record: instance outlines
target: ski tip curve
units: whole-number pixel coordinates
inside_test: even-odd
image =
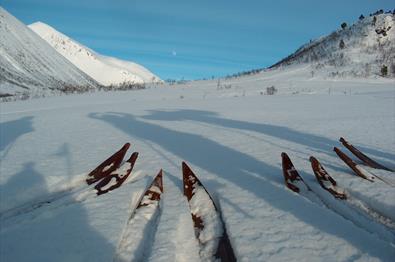
[[[162,193],[164,192],[163,183],[163,171],[161,168],[154,180],[154,182],[159,188]]]
[[[126,150],[128,150],[130,148],[131,144],[128,142],[126,143],[125,143],[121,149],[121,151]]]
[[[318,161],[314,156],[310,156],[309,161],[312,163],[317,163]]]
[[[132,163],[134,163],[137,159],[139,155],[139,153],[137,152],[133,152],[129,159],[128,158],[127,162]]]

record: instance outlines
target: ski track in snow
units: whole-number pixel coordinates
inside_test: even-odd
[[[160,206],[160,201],[148,201],[146,206],[142,206],[138,209],[139,200],[143,200],[145,198],[144,194],[146,190],[142,190],[139,194],[138,201],[133,201],[131,202],[129,219],[127,221],[122,232],[114,257],[113,261],[121,262],[132,261],[141,261],[150,254],[150,244],[153,240],[157,226],[157,222],[160,216],[161,211]]]
[[[194,230],[188,203],[182,192],[181,161],[186,160],[220,207],[232,247],[239,261],[284,261],[288,260],[337,261],[391,261],[395,255],[394,234],[376,220],[369,217],[359,210],[358,202],[392,219],[394,188],[381,181],[370,183],[355,176],[332,151],[333,146],[339,146],[338,138],[344,135],[375,160],[393,168],[394,162],[393,111],[394,98],[388,99],[385,94],[393,93],[392,83],[382,82],[377,83],[308,81],[294,81],[293,89],[317,86],[317,95],[293,95],[282,93],[281,86],[284,82],[279,82],[279,96],[260,96],[261,88],[252,76],[243,88],[227,90],[213,90],[209,83],[202,87],[199,81],[188,85],[144,90],[136,92],[100,93],[79,96],[57,97],[2,104],[0,128],[5,135],[1,141],[1,167],[0,187],[2,212],[49,198],[60,198],[23,215],[23,208],[14,215],[1,220],[1,261],[27,261],[29,257],[41,261],[110,261],[123,253],[126,259],[139,258],[144,261],[200,261],[199,244],[194,235]],[[134,169],[147,171],[150,175],[162,167],[164,171],[164,188],[159,209],[148,221],[142,216],[128,225],[128,219],[150,179],[146,176],[137,178],[134,170],[123,186],[100,197],[91,196],[83,190],[79,192],[76,174],[82,174],[110,155],[125,142],[131,142],[131,150],[140,153]],[[336,199],[316,183],[308,158],[311,154],[318,158],[329,173],[355,202],[355,206]],[[287,189],[283,182],[280,153],[288,152],[296,168],[313,191],[301,196]],[[340,95],[345,86],[352,86],[355,93],[359,84],[364,95]],[[391,173],[379,171],[378,175],[391,181]],[[325,94],[330,85],[333,95]],[[274,74],[267,84],[277,80]],[[367,95],[369,91],[375,92],[375,96]],[[247,96],[241,96],[244,87]]]
[[[164,179],[164,192],[162,195],[162,209],[155,237],[151,249],[151,253],[147,260],[150,261],[200,261],[199,256],[199,248],[195,235],[188,203],[182,192],[181,169],[176,173],[171,173],[165,172]]]
[[[39,200],[29,202],[21,206],[6,210],[0,214],[1,221],[4,228],[13,225],[17,225],[23,223],[29,223],[36,219],[40,219],[40,216],[44,217],[50,213],[54,212],[58,209],[65,208],[72,205],[78,204],[91,199],[97,198],[95,187],[96,183],[91,185],[86,185],[85,179],[83,179],[80,185],[77,185],[73,188],[57,193],[53,193],[49,195],[40,197]],[[133,183],[143,178],[141,172],[137,171],[133,172],[132,178],[130,178],[124,183],[128,184]]]

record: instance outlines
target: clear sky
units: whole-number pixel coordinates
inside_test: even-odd
[[[342,22],[354,23],[361,14],[367,15],[379,9],[389,10],[395,8],[395,0],[277,0],[273,1],[255,0],[140,0],[1,0],[0,4],[9,12],[26,24],[41,21],[50,25],[59,31],[100,53],[139,63],[151,70],[162,78],[185,79],[207,78],[213,76],[220,76],[246,70],[270,66],[310,40],[329,33],[338,28]]]

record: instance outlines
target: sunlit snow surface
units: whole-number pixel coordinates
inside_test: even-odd
[[[1,261],[111,261],[114,257],[132,209],[148,184],[161,167],[164,171],[164,187],[159,212],[147,230],[153,237],[136,236],[135,240],[146,239],[145,243],[136,241],[134,250],[145,247],[143,258],[148,261],[198,261],[200,250],[194,231],[188,203],[183,196],[181,162],[186,160],[212,196],[220,205],[228,234],[236,256],[241,261],[391,261],[395,256],[393,232],[385,231],[376,222],[359,218],[358,214],[341,214],[342,210],[352,210],[340,207],[333,196],[324,191],[313,197],[297,195],[284,186],[281,167],[281,152],[287,152],[299,172],[312,189],[319,190],[308,159],[313,154],[346,191],[362,202],[389,216],[394,215],[394,188],[380,181],[372,183],[359,179],[332,151],[333,146],[342,147],[338,140],[341,135],[379,163],[395,169],[395,99],[394,82],[389,80],[343,80],[334,81],[299,77],[304,68],[295,68],[287,71],[273,72],[221,82],[219,89],[217,81],[193,82],[183,86],[157,87],[139,91],[89,94],[85,95],[56,97],[19,102],[2,103],[0,119],[1,143],[0,209],[2,214],[13,208],[69,190],[69,195],[32,212],[2,219],[0,233]],[[126,142],[131,142],[130,153],[136,151],[140,153],[133,172],[125,185],[98,198],[88,190],[79,188],[83,183],[82,177]],[[274,97],[260,94],[273,84],[279,91]],[[225,84],[230,84],[231,88],[221,88]]]
[[[162,81],[158,77],[142,66],[138,64],[129,61],[125,61],[115,58],[101,55],[57,31],[53,28],[41,22],[37,22],[29,25],[29,28],[50,44],[54,49],[84,72],[101,84],[105,85],[118,84],[125,82],[142,83],[158,82]]]

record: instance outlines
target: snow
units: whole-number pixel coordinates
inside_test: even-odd
[[[214,261],[213,255],[216,253],[219,240],[223,233],[223,229],[220,217],[213,204],[210,198],[207,194],[205,190],[202,186],[196,186],[193,191],[193,196],[189,202],[191,213],[198,217],[202,220],[204,228],[200,230],[195,229],[201,246],[200,256],[203,261]]]
[[[5,103],[1,104],[0,126],[1,136],[0,159],[1,261],[37,260],[42,261],[108,261],[114,259],[133,208],[153,176],[162,167],[164,171],[164,188],[158,213],[142,215],[129,225],[134,228],[126,258],[141,257],[147,261],[199,261],[199,244],[195,237],[189,205],[182,193],[181,162],[186,160],[220,207],[232,247],[239,261],[298,260],[327,261],[391,261],[395,255],[394,233],[378,219],[366,215],[355,206],[345,204],[321,188],[315,179],[309,160],[310,155],[315,156],[329,173],[352,199],[393,220],[394,202],[394,188],[378,179],[373,183],[356,177],[331,149],[340,145],[339,139],[342,135],[373,159],[394,170],[395,164],[394,110],[395,96],[394,81],[387,79],[359,79],[331,80],[307,77],[309,68],[301,66],[238,78],[220,80],[220,85],[232,85],[227,89],[217,87],[217,81],[194,81],[183,84],[135,91],[111,92],[55,97]],[[98,197],[82,186],[83,177],[126,142],[132,143],[129,152],[140,152],[133,171],[127,182],[117,189]],[[281,167],[281,152],[287,152],[295,167],[312,190],[319,193],[313,197],[292,192],[284,185]],[[25,213],[20,210],[16,215],[3,217],[7,210],[59,195],[67,194],[54,202]],[[275,96],[261,95],[261,91],[274,84],[279,91]]]
[[[45,23],[37,22],[29,25],[29,27],[64,57],[88,75],[103,85],[120,84],[124,82],[129,82],[141,84],[142,83],[161,82],[160,78],[142,66],[138,64],[129,61],[125,61],[115,58],[101,55],[61,33]]]
[[[144,253],[146,253],[149,246],[144,244],[148,242],[152,241],[154,225],[156,224],[159,215],[160,209],[158,208],[159,202],[150,200],[148,196],[144,196],[141,203],[145,205],[137,209],[131,216],[130,220],[128,220],[125,230],[122,232],[122,236],[118,245],[114,260],[117,261],[141,261],[144,257]]]
[[[278,68],[240,77],[193,81],[172,85],[147,84],[148,89],[135,91],[103,92],[0,103],[0,261],[210,261],[221,231],[220,218],[224,222],[234,253],[239,261],[392,261],[395,256],[395,184],[394,172],[372,169],[358,163],[358,168],[367,175],[376,177],[373,183],[356,176],[332,151],[334,146],[340,147],[339,137],[345,137],[368,156],[391,169],[395,169],[395,79],[377,77],[380,65],[393,61],[394,36],[393,15],[378,15],[374,27],[371,18],[367,18],[345,29],[301,47],[293,58]],[[101,83],[119,83],[124,81],[151,82],[153,74],[139,65],[100,55],[42,23],[36,23],[30,26],[72,63],[62,57],[45,42],[0,7],[0,65],[11,79],[0,78],[1,93],[22,93],[27,86],[30,92],[42,94],[65,83],[96,85],[93,80],[75,67],[72,62]],[[97,197],[93,185],[87,186],[85,180],[88,173],[127,142],[132,143],[129,152],[140,152],[133,171],[121,187]],[[195,188],[195,195],[189,203],[183,195],[181,161],[186,161],[204,185],[221,213],[219,217],[203,188]],[[337,183],[337,190],[346,192],[347,200],[337,199],[317,183],[309,161],[310,156],[316,157]],[[299,195],[285,187],[281,163],[281,152],[286,152],[307,185]],[[141,197],[159,169],[164,169],[164,190],[159,203]],[[190,211],[199,213],[208,222],[197,240]],[[386,36],[377,34],[374,29],[391,27]],[[126,162],[115,173],[124,173],[131,165]],[[339,51],[338,42],[342,38],[347,48]],[[265,95],[272,86],[278,91],[275,95]],[[147,205],[136,209],[141,198]],[[317,60],[312,58],[313,53],[323,55]],[[152,192],[159,192],[160,188],[152,188]]]
[[[372,17],[367,17],[362,20],[360,20],[344,29],[338,29],[327,36],[321,37],[306,44],[301,47],[292,54],[274,65],[274,68],[288,67],[290,65],[307,65],[311,66],[311,74],[315,76],[320,75],[320,76],[340,78],[349,77],[360,77],[364,78],[371,77],[376,77],[381,75],[381,69],[384,64],[388,67],[388,75],[395,78],[395,72],[390,68],[394,67],[395,33],[395,15],[391,14],[380,14]],[[382,30],[385,29],[386,34],[378,34],[375,30]],[[339,47],[342,40],[344,44],[344,48]],[[373,21],[374,17],[377,21]]]
[[[114,244],[118,240],[118,236],[127,218],[129,207],[129,201],[119,201],[119,199],[131,199],[131,193],[145,184],[146,180],[142,179],[134,183],[127,183],[111,194],[95,197],[94,191],[89,197],[81,198],[82,194],[73,194],[66,198],[71,201],[62,201],[43,211],[38,209],[36,214],[28,213],[18,217],[18,223],[9,223],[14,221],[2,221],[1,236],[1,261],[30,261],[34,260],[45,261],[90,261],[94,252],[95,261],[110,261],[115,250]]]
[[[76,86],[94,88],[98,85],[96,82],[60,55],[49,45],[27,27],[1,7],[0,8],[0,68],[2,72],[0,76],[0,95],[14,95],[28,92],[33,96],[53,92],[66,86]]]
[[[367,181],[363,181],[361,182],[352,177],[341,178],[342,183],[345,184],[346,188],[350,188],[348,191],[353,195],[364,202],[378,213],[383,215],[389,218],[393,221],[395,221],[395,204],[393,200],[395,199],[395,191],[393,186],[389,185],[382,181],[376,179],[374,183]],[[370,176],[372,175],[368,173]]]

